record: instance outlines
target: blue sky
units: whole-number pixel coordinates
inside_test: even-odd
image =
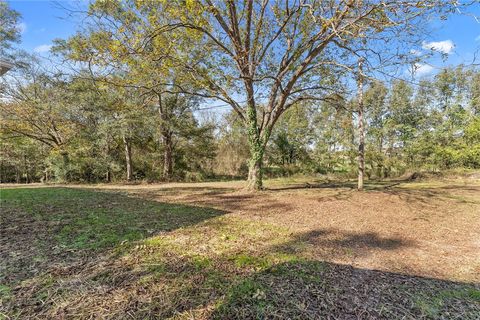
[[[34,0],[27,1],[25,0],[16,0],[14,1],[7,1],[11,7],[20,13],[22,17],[22,21],[20,29],[22,30],[22,44],[19,46],[29,52],[34,52],[45,53],[55,38],[67,38],[75,32],[78,22],[68,18],[66,12],[59,7],[58,4],[68,6],[75,2],[71,1],[56,1]]]
[[[436,69],[448,65],[455,65],[461,63],[471,63],[476,51],[480,61],[480,3],[469,10],[472,14],[479,17],[478,22],[472,15],[455,15],[444,21],[439,20],[432,23],[432,33],[424,44],[424,50],[431,48],[446,53],[447,58],[445,62],[439,57],[430,59],[426,64],[418,64],[418,76],[435,73]],[[18,1],[9,0],[9,5],[22,14],[22,42],[20,46],[27,51],[45,55],[55,38],[66,38],[75,32],[79,21],[68,17],[65,11],[58,7],[58,3],[68,6],[79,2],[61,0],[57,1],[36,0],[24,1]],[[85,5],[87,1],[80,1]]]

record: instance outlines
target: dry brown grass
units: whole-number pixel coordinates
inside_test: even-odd
[[[121,186],[105,185],[68,187],[93,190],[71,207],[68,197],[51,205],[29,207],[24,203],[8,201],[3,202],[0,247],[12,251],[12,243],[17,242],[24,246],[39,239],[48,243],[36,248],[36,255],[23,252],[26,261],[17,264],[18,255],[4,254],[2,266],[9,267],[0,312],[13,318],[106,318],[113,319],[220,318],[224,319],[287,318],[312,319],[328,318],[349,319],[416,319],[420,318],[477,319],[480,315],[480,180],[463,178],[431,181],[370,183],[364,192],[354,191],[352,183],[325,184],[303,181],[269,181],[266,191],[259,193],[244,192],[242,182]],[[115,237],[103,247],[77,246],[73,235],[62,233],[64,246],[59,252],[61,259],[44,252],[45,262],[34,261],[37,269],[22,275],[22,266],[32,262],[44,246],[57,246],[58,238],[44,236],[50,232],[59,232],[59,226],[42,224],[51,220],[31,219],[36,210],[58,215],[61,203],[76,216],[98,207],[106,216],[134,214],[139,236],[131,238],[124,228],[117,229],[120,219],[107,222],[103,227],[113,229],[110,233],[95,229],[104,238],[123,232],[122,237]],[[199,214],[192,219],[178,217],[179,212],[199,208],[210,214]],[[7,232],[29,221],[33,223],[30,233]],[[76,220],[59,221],[62,227],[74,223],[83,228]],[[83,201],[93,201],[91,206],[77,207]],[[162,223],[154,224],[156,214]],[[101,194],[96,201],[88,200]],[[121,220],[128,225],[134,221]]]

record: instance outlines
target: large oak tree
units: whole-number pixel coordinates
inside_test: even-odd
[[[321,100],[335,88],[335,82],[341,72],[351,72],[355,61],[362,55],[365,60],[365,69],[380,62],[387,43],[391,49],[385,57],[392,57],[392,51],[396,51],[395,56],[400,57],[412,49],[402,45],[401,41],[415,34],[418,26],[423,26],[422,20],[430,13],[445,14],[455,9],[455,2],[435,1],[380,1],[358,0],[324,1],[253,1],[223,1],[203,0],[162,2],[162,9],[169,18],[169,23],[163,25],[151,35],[152,43],[157,36],[183,29],[190,33],[202,35],[202,39],[193,50],[205,53],[194,60],[178,60],[203,89],[193,93],[222,100],[230,105],[244,122],[247,129],[251,155],[249,167],[249,188],[262,189],[262,164],[266,146],[274,126],[283,113],[298,102],[308,100]],[[151,5],[150,1],[137,1],[136,6],[141,7]]]
[[[158,97],[158,104],[162,107],[162,95],[179,93],[220,100],[230,105],[243,122],[247,130],[250,149],[249,174],[249,189],[262,189],[262,165],[266,147],[275,124],[284,112],[299,102],[309,100],[321,100],[332,96],[343,73],[352,73],[359,58],[363,59],[365,74],[379,65],[385,66],[408,57],[414,41],[421,45],[419,30],[427,23],[426,17],[433,12],[440,16],[459,8],[455,1],[426,0],[420,1],[335,0],[328,1],[271,1],[267,0],[225,1],[202,0],[174,1],[129,0],[125,1],[95,1],[87,13],[89,23],[82,34],[77,35],[68,43],[73,53],[70,57],[87,63],[93,72],[124,71],[123,81],[118,85],[131,86],[149,92]]]

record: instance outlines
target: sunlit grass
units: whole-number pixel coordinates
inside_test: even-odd
[[[40,188],[36,189],[1,189],[2,208],[19,219],[25,219],[49,227],[32,236],[39,244],[24,252],[34,252],[25,261],[34,261],[43,269],[24,274],[22,269],[29,267],[21,261],[8,266],[8,272],[18,275],[17,279],[0,285],[0,300],[11,318],[20,318],[35,312],[34,304],[42,304],[41,317],[54,318],[64,314],[117,319],[128,312],[138,318],[209,319],[269,318],[279,315],[283,318],[311,318],[326,313],[340,316],[350,308],[367,307],[372,314],[390,318],[415,316],[422,317],[440,317],[452,311],[461,313],[465,319],[473,319],[478,309],[478,290],[470,285],[369,270],[317,260],[311,253],[313,246],[307,237],[300,237],[287,227],[209,208],[144,200],[124,193],[62,188]],[[379,304],[369,304],[369,291],[381,298]],[[22,306],[16,292],[23,292],[22,301],[33,301],[32,307]],[[338,247],[336,251],[347,252],[350,247]],[[318,232],[311,237],[324,237],[327,233]],[[357,284],[368,289],[356,292]],[[64,262],[62,256],[68,258],[71,264]],[[323,245],[339,243],[325,241]],[[4,273],[0,279],[8,279]],[[55,248],[53,254],[48,248]]]

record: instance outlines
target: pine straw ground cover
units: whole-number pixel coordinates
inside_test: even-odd
[[[402,183],[370,183],[366,192],[354,192],[351,183],[333,184],[275,181],[269,182],[269,190],[258,194],[243,192],[239,183],[222,183],[76,187],[13,188],[1,190],[0,250],[0,318],[13,319],[480,319],[480,181],[473,179],[457,179]]]

